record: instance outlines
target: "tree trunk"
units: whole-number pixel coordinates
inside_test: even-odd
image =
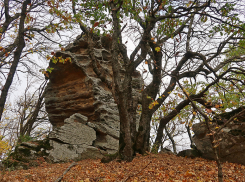
[[[135,133],[136,128],[134,123],[136,115],[136,103],[134,103],[132,96],[132,75],[135,70],[135,66],[129,63],[125,50],[121,44],[122,41],[120,25],[118,17],[118,12],[120,8],[117,7],[118,4],[111,1],[110,3],[112,11],[113,23],[113,27],[114,31],[112,37],[112,61],[113,79],[114,83],[115,93],[117,97],[117,103],[119,112],[120,120],[120,127],[119,148],[119,152],[118,154],[120,159],[124,160],[129,162],[133,160],[133,156],[135,153],[134,149]],[[119,55],[123,55],[123,60],[125,64],[125,71],[122,75],[120,68]],[[117,2],[122,6],[123,1]]]
[[[165,127],[170,120],[167,118],[162,118],[160,121],[159,128],[158,126],[157,136],[153,145],[152,152],[154,153],[158,153],[158,150],[161,145],[162,145],[163,131]]]
[[[124,90],[123,92],[119,92],[118,97],[119,95],[118,102],[119,100],[118,105],[120,120],[120,129],[119,148],[119,155],[121,159],[129,162],[133,160],[134,151],[133,149],[133,145],[134,137],[132,134],[132,132],[134,133],[135,131],[132,131],[132,124],[131,126],[131,124],[134,120],[134,114],[132,101],[131,94],[131,89],[122,89]],[[130,85],[130,81],[129,79],[128,85]]]
[[[133,146],[133,139],[131,133],[132,127],[131,129],[131,124],[134,120],[134,115],[136,112],[136,107],[134,112],[132,94],[132,86],[131,88],[132,75],[130,69],[126,68],[126,72],[122,81],[120,71],[118,60],[119,52],[117,42],[117,38],[115,38],[116,34],[112,36],[114,37],[112,47],[113,51],[112,52],[112,58],[113,58],[112,62],[113,76],[115,87],[115,93],[117,96],[117,104],[119,112],[120,120],[120,127],[119,148],[119,156],[122,160],[129,161],[129,162],[133,160],[133,153],[134,155]]]
[[[24,26],[26,14],[27,5],[31,2],[30,0],[26,0],[23,4],[22,6],[21,15],[19,26],[18,39],[18,45],[14,53],[14,57],[8,76],[6,80],[6,82],[2,90],[0,101],[0,122],[2,117],[2,116],[9,89],[12,83],[20,58],[22,51],[25,46],[24,33]]]
[[[164,127],[166,128],[164,128],[168,137],[170,140],[173,146],[173,150],[174,154],[177,154],[176,145],[174,139],[172,135],[168,130],[166,126]],[[162,146],[162,141],[161,144]]]
[[[119,147],[119,153],[120,159],[124,160],[129,162],[133,160],[133,154],[132,139],[130,133],[130,122],[129,115],[125,112],[122,111],[125,109],[121,109],[121,113],[119,110],[120,116],[120,121],[121,119],[120,126],[120,130]],[[125,116],[122,116],[123,115]]]
[[[136,139],[136,146],[135,148],[137,153],[143,154],[147,151],[149,151],[150,147],[149,145],[150,133],[151,126],[150,126],[152,114],[151,114],[149,109],[148,109],[150,102],[151,104],[151,99],[145,100],[147,99],[142,99],[142,111],[139,126]],[[143,93],[142,96],[143,94],[142,98],[143,97],[147,95]]]
[[[189,138],[191,143],[190,147],[193,148],[195,148],[195,145],[192,138],[189,124],[186,126],[186,127]]]

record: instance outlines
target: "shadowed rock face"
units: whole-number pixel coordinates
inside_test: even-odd
[[[222,132],[218,135],[217,139],[221,139],[220,144],[217,148],[219,156],[221,160],[221,161],[225,161],[242,164],[245,165],[245,119],[244,121],[245,115],[241,115],[243,116],[238,117],[238,119],[224,127],[223,132]],[[209,137],[208,135],[207,137],[208,132],[205,123],[198,123],[193,125],[193,131],[195,134],[193,138],[193,140],[195,143],[198,150],[202,153],[202,157],[209,159],[215,159],[215,157],[211,144]],[[234,111],[220,115],[221,117],[217,123],[223,123],[231,117],[236,110],[234,110]],[[211,130],[215,130],[215,124],[214,123]]]
[[[55,63],[51,60],[49,66],[54,69],[50,75],[49,73],[49,82],[46,89],[45,104],[51,124],[54,126],[54,130],[50,135],[51,144],[54,148],[50,154],[55,162],[68,160],[81,159],[85,157],[81,154],[89,149],[90,152],[99,158],[103,157],[97,153],[99,149],[105,151],[101,153],[115,153],[118,147],[119,131],[119,114],[115,100],[115,96],[113,90],[109,89],[107,85],[97,76],[93,69],[92,61],[88,52],[88,44],[86,38],[82,38],[67,46],[65,51],[56,52],[55,56],[59,62]],[[95,47],[93,51],[98,69],[109,83],[113,85],[111,61],[111,54],[107,48],[109,48],[108,43],[106,48],[94,43]],[[137,102],[140,97],[139,90],[141,89],[143,82],[140,73],[135,70],[133,81],[133,96]],[[77,131],[75,135],[81,138],[84,143],[72,142],[73,139],[66,140],[72,135],[73,135],[72,130]],[[86,121],[75,123],[82,117],[87,118]],[[87,136],[84,139],[78,131],[81,131],[82,135]],[[62,158],[62,155],[68,157],[68,159]],[[125,70],[121,67],[122,74]],[[86,140],[92,141],[86,144]],[[69,121],[65,118],[70,118]],[[93,137],[87,137],[93,135]]]
[[[86,74],[79,67],[74,64],[70,63],[60,64],[55,65],[55,69],[52,73],[50,77],[50,81],[47,87],[47,93],[45,99],[46,109],[49,114],[49,119],[53,126],[58,127],[62,126],[64,124],[64,120],[73,114],[77,113],[77,112],[82,114],[90,118],[94,115],[95,108],[94,104],[95,100],[92,92],[93,88],[92,80],[86,80]]]

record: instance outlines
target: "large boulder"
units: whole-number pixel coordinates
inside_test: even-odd
[[[52,148],[49,152],[49,159],[54,162],[59,162],[73,160],[79,160],[83,159],[90,158],[94,159],[101,158],[106,154],[113,154],[117,152],[118,146],[118,140],[110,136],[111,135],[102,134],[97,130],[97,131],[92,127],[91,127],[87,121],[87,117],[77,113],[66,119],[65,120],[64,125],[60,127],[55,128],[49,135],[50,144]]]
[[[105,153],[110,154],[114,153],[118,150],[119,130],[120,132],[119,114],[116,102],[117,98],[114,91],[110,85],[114,85],[111,61],[112,57],[110,51],[110,40],[102,37],[99,42],[93,42],[94,47],[92,51],[96,60],[92,60],[88,45],[88,41],[86,36],[78,37],[74,43],[68,45],[65,50],[56,52],[54,56],[51,60],[49,66],[53,71],[45,76],[48,76],[49,82],[46,88],[45,105],[48,115],[50,121],[53,126],[54,130],[50,135],[51,145],[54,149],[49,153],[54,162],[70,160],[78,160],[84,158],[102,158]],[[133,75],[133,97],[136,103],[140,98],[139,90],[142,88],[143,81],[139,72],[135,71]],[[93,65],[97,64],[97,68],[102,75],[97,75]],[[124,66],[119,64],[122,76],[125,71]],[[102,76],[106,81],[101,80]]]
[[[176,155],[178,156],[192,158],[201,157],[201,154],[198,150],[194,149],[187,149],[182,151],[181,151]]]
[[[163,154],[174,154],[170,149],[166,148],[161,148],[161,151],[158,153]]]
[[[7,169],[11,170],[18,169],[27,169],[34,166],[34,167],[39,165],[40,163],[44,162],[44,159],[48,159],[49,153],[49,151],[53,148],[50,146],[49,139],[47,138],[43,140],[40,140],[23,142],[17,145],[12,153],[5,159],[2,162],[3,165],[0,167],[3,169]]]
[[[245,165],[245,122],[244,117],[245,115],[244,115],[237,118],[229,124],[224,127],[222,133],[218,134],[217,139],[223,139],[219,142],[219,146],[217,148],[219,156],[221,160],[221,161],[225,161],[242,164]],[[202,157],[209,159],[215,159],[215,157],[211,144],[207,128],[204,122],[200,122],[202,123],[197,123],[192,126],[194,134],[193,140],[195,143],[198,150],[202,153]],[[214,120],[213,124],[211,125],[211,129],[214,130],[216,126],[222,127],[222,124],[226,121],[236,113],[236,110],[233,111],[228,113],[223,114],[216,118],[217,122]]]

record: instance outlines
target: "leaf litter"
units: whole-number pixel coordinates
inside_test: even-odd
[[[27,170],[1,171],[0,181],[5,182],[55,182],[59,177],[61,182],[110,182],[115,181],[126,182],[136,182],[140,181],[145,182],[153,182],[157,181],[168,182],[168,181],[175,182],[214,182],[218,181],[218,175],[216,162],[200,158],[190,159],[192,158],[179,157],[172,154],[150,154],[145,156],[137,155],[132,162],[120,162],[114,161],[105,164],[100,162],[100,160],[94,160],[90,159],[79,161],[74,165],[73,161],[66,163],[58,163],[54,164],[43,162],[40,166],[31,168]],[[225,162],[223,165],[224,182],[245,182],[245,166],[243,165]]]

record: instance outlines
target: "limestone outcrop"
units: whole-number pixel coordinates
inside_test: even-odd
[[[243,115],[239,117],[233,122],[232,122],[224,127],[222,132],[218,135],[218,139],[222,139],[222,141],[220,141],[220,145],[217,148],[219,156],[221,160],[221,161],[225,161],[242,164],[245,165],[245,115]],[[211,159],[215,159],[215,157],[211,144],[207,131],[207,129],[205,123],[203,122],[204,123],[199,123],[195,124],[192,126],[194,134],[193,140],[195,143],[198,150],[202,153],[202,157],[204,158]],[[221,115],[220,116],[217,122],[221,125],[236,113],[236,110]],[[216,125],[214,121],[212,126],[212,130],[215,130]]]
[[[45,104],[49,119],[54,129],[50,135],[51,145],[54,149],[50,151],[50,156],[55,162],[67,160],[73,160],[87,158],[101,158],[103,154],[107,153],[111,154],[116,152],[118,148],[119,130],[119,113],[117,108],[116,99],[114,92],[108,84],[112,85],[113,83],[111,60],[112,57],[109,48],[110,39],[106,39],[101,42],[94,42],[93,50],[93,54],[96,60],[92,59],[88,45],[88,41],[86,37],[80,37],[73,43],[67,46],[65,50],[56,52],[50,63],[49,67],[53,69],[49,76],[49,82],[46,89]],[[133,79],[133,96],[136,101],[140,98],[139,92],[143,83],[142,78],[139,72],[135,71]],[[93,69],[95,64],[96,66],[101,75],[96,74],[96,70]],[[122,73],[125,71],[123,67],[119,65]],[[101,80],[102,75],[106,82]]]

